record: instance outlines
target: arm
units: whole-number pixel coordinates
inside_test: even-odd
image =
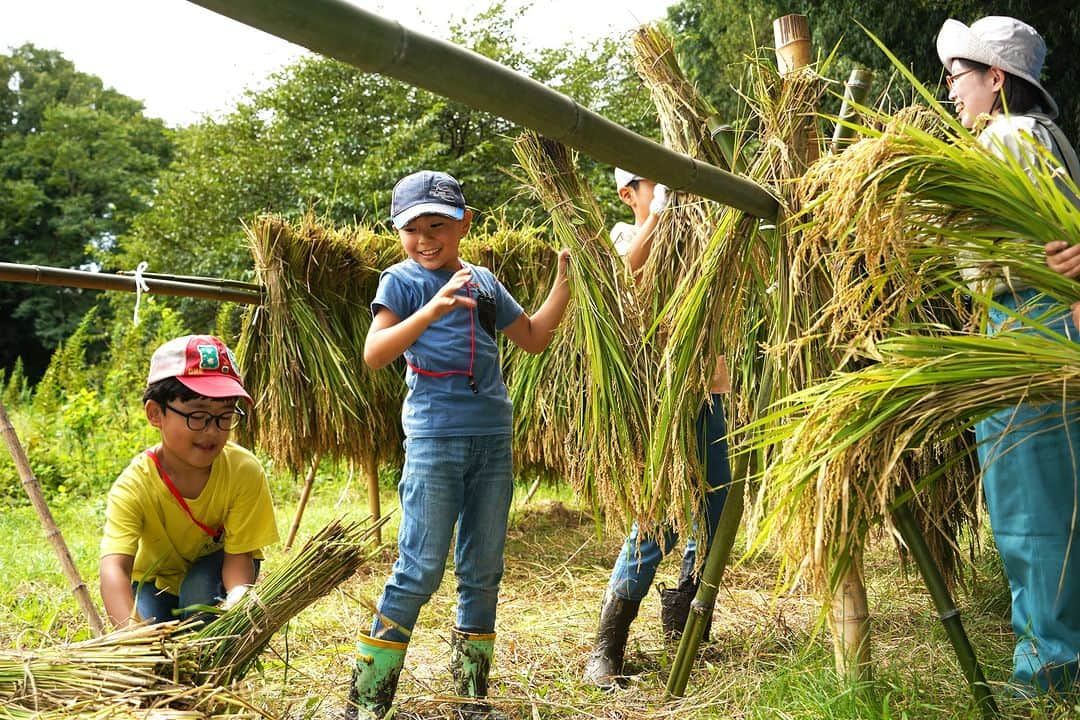
[[[639,228],[637,235],[631,242],[624,259],[635,280],[640,277],[641,271],[650,256],[652,244],[660,215],[667,206],[670,196],[670,192],[664,184],[656,184],[649,205],[649,214]]]
[[[570,254],[568,250],[564,249],[559,252],[556,278],[547,297],[539,309],[530,317],[526,312],[520,315],[503,330],[504,334],[517,346],[530,353],[540,353],[549,346],[555,330],[562,319],[570,297],[567,276],[567,270]]]
[[[641,271],[651,252],[652,243],[659,217],[656,213],[651,213],[640,227],[638,232],[629,245],[629,249],[623,257],[628,268],[635,279],[639,278]]]
[[[470,268],[463,268],[454,274],[450,281],[425,305],[404,320],[385,307],[380,308],[373,319],[364,345],[364,360],[372,369],[379,369],[391,363],[416,341],[423,332],[434,322],[455,308],[460,307],[476,307],[476,300],[454,294],[472,279]]]
[[[102,557],[100,563],[100,590],[106,611],[114,627],[123,628],[133,620],[135,606],[132,585],[132,572],[134,559],[131,555],[111,554]]]
[[[251,553],[245,553],[237,554],[225,553],[222,568],[222,582],[227,592],[238,586],[254,584],[255,580],[254,564]]]

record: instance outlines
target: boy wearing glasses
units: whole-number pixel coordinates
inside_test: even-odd
[[[135,457],[114,483],[108,495],[105,528],[101,544],[100,587],[106,610],[115,627],[122,627],[133,621],[161,622],[192,614],[183,610],[193,605],[234,604],[255,580],[263,556],[260,548],[278,541],[273,505],[264,471],[253,453],[229,441],[229,433],[245,415],[237,403],[252,400],[243,387],[234,356],[220,339],[206,335],[190,335],[171,340],[154,351],[143,401],[146,418],[160,432],[160,443]]]

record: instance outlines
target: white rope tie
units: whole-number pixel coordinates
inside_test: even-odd
[[[150,288],[141,274],[148,268],[148,264],[145,260],[139,263],[134,272],[134,279],[136,290],[136,302],[133,317],[133,322],[136,327],[139,323],[139,310],[142,292],[150,292]]]

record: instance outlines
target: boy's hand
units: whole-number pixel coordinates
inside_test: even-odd
[[[455,308],[459,307],[466,308],[475,308],[477,304],[476,300],[465,295],[456,294],[472,279],[471,268],[463,267],[455,273],[452,277],[436,294],[428,303],[436,319],[440,318]]]
[[[659,215],[668,205],[670,198],[670,192],[668,186],[658,183],[654,186],[653,197],[650,203],[649,208],[650,214]]]
[[[1077,278],[1080,274],[1080,243],[1071,245],[1065,241],[1060,240],[1047,243],[1044,248],[1046,263],[1052,270],[1070,278]]]
[[[571,255],[570,250],[566,248],[562,248],[558,253],[556,283],[558,284],[566,280],[569,268],[569,263]]]

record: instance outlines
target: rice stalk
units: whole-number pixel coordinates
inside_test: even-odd
[[[225,685],[243,677],[275,633],[294,616],[347,580],[363,565],[375,557],[382,548],[376,539],[378,529],[384,523],[366,523],[333,521],[314,535],[284,564],[276,568],[245,594],[238,604],[190,635],[179,638],[197,666],[191,676],[200,682],[212,685]]]

